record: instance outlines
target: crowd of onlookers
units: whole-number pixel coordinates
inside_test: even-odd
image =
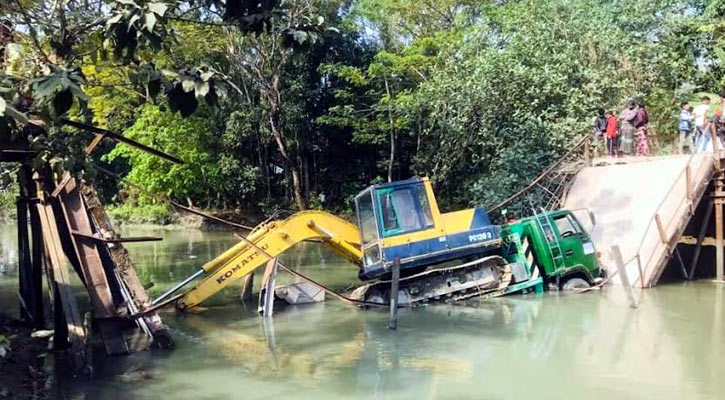
[[[722,118],[723,110],[722,106],[725,104],[725,93],[720,93],[720,106],[713,107],[710,97],[706,96],[701,97],[700,102],[697,106],[693,107],[687,102],[682,102],[679,119],[679,153],[684,155],[686,147],[689,152],[699,153],[706,152],[712,152],[714,148],[713,137],[717,142],[718,148],[723,150],[723,140],[725,137],[725,125]]]
[[[640,156],[645,156],[649,155],[648,130],[649,117],[644,102],[629,99],[621,112],[617,116],[613,111],[597,110],[597,115],[594,121],[594,143],[595,153],[600,148],[605,148],[608,155],[612,157],[619,157],[631,155]],[[681,102],[678,127],[679,133],[678,150],[680,154],[709,152],[713,151],[713,137],[717,142],[718,148],[723,150],[725,141],[725,122],[722,117],[725,100],[725,91],[720,96],[720,106],[712,107],[710,96],[702,96],[699,103],[693,107],[687,102]]]
[[[600,108],[595,119],[595,150],[603,143],[609,156],[618,157],[629,155],[645,156],[649,154],[649,147],[647,138],[649,118],[644,102],[638,102],[630,98],[621,112],[617,115],[612,111],[606,111]]]

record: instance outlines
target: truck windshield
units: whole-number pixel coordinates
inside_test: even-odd
[[[369,191],[357,198],[357,208],[359,221],[359,225],[361,230],[363,245],[367,244],[377,239],[377,231],[371,192]]]
[[[419,230],[423,227],[420,218],[416,205],[415,196],[411,187],[399,188],[381,189],[377,191],[380,209],[380,215],[383,237],[387,237],[412,231]]]
[[[569,215],[564,215],[553,218],[556,225],[560,235],[563,238],[571,236],[577,234],[581,232],[581,230],[575,222],[571,219]]]

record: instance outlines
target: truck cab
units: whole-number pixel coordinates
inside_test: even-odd
[[[546,284],[551,288],[568,288],[575,282],[574,277],[584,281],[589,285],[594,284],[597,279],[602,277],[603,273],[598,261],[596,251],[590,236],[575,215],[570,210],[557,210],[552,212],[542,212],[507,224],[503,226],[504,246],[507,252],[521,251],[525,256],[526,262],[531,270],[536,268]]]
[[[402,273],[422,270],[431,265],[476,254],[485,254],[500,248],[501,242],[500,227],[492,225],[484,207],[480,207],[448,213],[441,214],[429,180],[425,178],[416,178],[407,180],[370,186],[358,194],[355,199],[358,226],[360,230],[362,253],[362,266],[359,273],[360,279],[365,280],[376,278],[388,272],[394,259],[400,259]]]

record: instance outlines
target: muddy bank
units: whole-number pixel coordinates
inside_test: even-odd
[[[177,213],[172,213],[168,218],[160,219],[130,218],[111,211],[109,214],[115,225],[127,229],[146,229],[150,227],[161,230],[198,230],[208,232],[224,232],[237,231],[239,229],[224,223],[198,215],[183,212]],[[253,227],[264,220],[264,216],[256,214],[247,214],[232,210],[225,211],[221,210],[199,210],[202,212],[211,216],[231,222],[239,225]]]
[[[31,398],[58,398],[52,395],[53,390],[53,379],[49,369],[48,335],[39,335],[42,337],[33,337],[31,328],[27,327],[19,320],[0,314],[0,399]]]

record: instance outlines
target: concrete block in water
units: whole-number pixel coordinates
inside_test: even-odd
[[[290,285],[279,287],[275,289],[275,295],[279,298],[284,300],[290,304],[301,304],[321,302],[325,300],[325,292],[318,287],[308,282],[299,282]]]

